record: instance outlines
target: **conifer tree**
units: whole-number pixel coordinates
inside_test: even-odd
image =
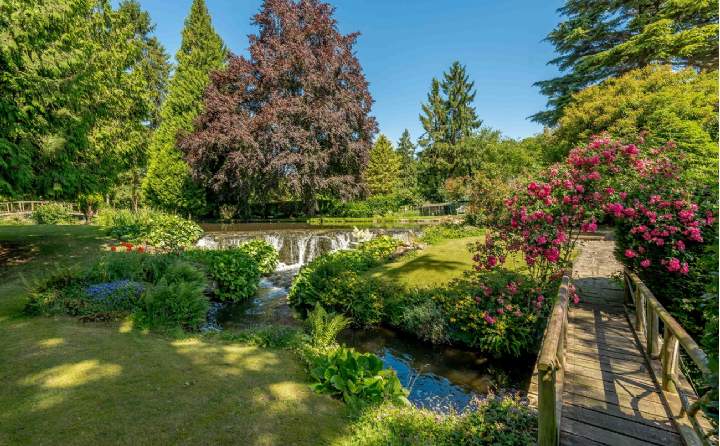
[[[706,0],[622,0],[614,1],[566,0],[565,5],[558,10],[564,18],[547,37],[559,55],[548,63],[556,66],[563,72],[559,77],[535,83],[544,95],[548,96],[548,109],[532,116],[533,120],[552,127],[557,123],[573,94],[588,86],[608,78],[619,76],[632,70],[654,64],[670,64],[676,67],[690,67],[701,70],[716,70],[718,65],[718,3]]]
[[[388,138],[381,133],[370,152],[369,161],[364,173],[366,183],[371,194],[376,195],[382,195],[396,192],[400,182],[401,166],[401,156],[396,152]]]
[[[403,188],[410,190],[415,189],[417,182],[417,171],[416,166],[417,162],[415,158],[416,146],[411,139],[409,131],[405,129],[398,142],[396,151],[400,157],[401,163],[401,170],[400,175]]]
[[[204,0],[194,0],[183,28],[181,46],[176,55],[177,67],[169,85],[168,93],[161,110],[161,121],[151,144],[148,171],[143,186],[145,196],[152,204],[165,210],[196,214],[203,212],[205,205],[205,195],[203,189],[194,183],[189,173],[189,168],[176,144],[178,138],[192,130],[194,120],[201,111],[203,94],[209,82],[210,72],[223,66],[227,52],[221,39],[214,30],[209,13]]]
[[[458,174],[462,153],[462,141],[480,128],[482,121],[478,118],[472,103],[475,97],[474,82],[470,82],[465,67],[456,61],[444,75],[442,81],[433,78],[427,102],[423,104],[420,119],[425,133],[419,141],[423,149],[419,156],[420,181],[424,195],[431,199],[440,199],[440,188],[446,179]]]

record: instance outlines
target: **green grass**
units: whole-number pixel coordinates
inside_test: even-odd
[[[199,337],[175,339],[133,330],[129,323],[82,323],[67,317],[26,317],[22,313],[26,292],[25,282],[63,264],[92,262],[106,240],[97,228],[88,226],[32,226],[0,226],[0,247],[12,247],[11,253],[0,251],[0,258],[10,258],[9,264],[0,268],[0,444],[146,445],[171,444],[317,445],[335,443],[347,429],[346,409],[339,401],[315,394],[309,389],[307,374],[294,355],[287,350],[265,349],[239,343]]]
[[[474,263],[472,259],[473,253],[468,249],[468,245],[473,245],[485,237],[467,237],[458,239],[447,239],[433,245],[429,245],[420,251],[403,256],[394,262],[381,265],[370,270],[366,273],[374,277],[381,277],[411,287],[432,287],[444,285],[453,280],[462,277],[465,272],[473,269]],[[525,264],[518,255],[508,259],[504,267],[511,269],[521,269]]]
[[[465,271],[473,268],[472,253],[467,249],[468,244],[481,240],[483,237],[469,237],[458,239],[446,240],[434,245],[430,245],[418,252],[403,256],[399,260],[379,266],[370,270],[367,274],[376,277],[382,277],[408,286],[429,287],[445,284],[453,279],[461,277]]]

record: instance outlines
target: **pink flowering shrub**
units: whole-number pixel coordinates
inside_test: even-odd
[[[596,137],[587,145],[573,149],[564,164],[554,165],[506,200],[506,218],[489,231],[485,242],[478,244],[474,259],[477,271],[490,271],[501,265],[514,253],[520,253],[527,263],[530,276],[539,284],[544,284],[567,268],[578,236],[582,232],[595,232],[599,221],[608,217],[616,221],[618,256],[624,263],[639,272],[653,272],[655,281],[673,281],[672,277],[690,276],[705,243],[717,238],[716,211],[694,202],[690,194],[682,189],[679,179],[679,167],[672,161],[681,157],[673,143],[657,148],[648,147],[643,144],[626,144],[604,137]],[[679,298],[684,294],[675,288],[674,295]]]
[[[433,298],[445,316],[448,329],[448,336],[451,341],[465,344],[495,356],[519,357],[537,347],[543,326],[543,322],[551,310],[552,295],[557,289],[558,283],[557,279],[544,284],[539,283],[523,274],[502,269],[497,269],[454,282],[445,288],[434,292]],[[573,298],[577,297],[573,289]]]

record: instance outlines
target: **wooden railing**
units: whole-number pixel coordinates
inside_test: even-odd
[[[51,203],[55,203],[60,204],[68,208],[72,213],[81,214],[79,207],[76,203],[37,200],[33,201],[22,201],[0,202],[0,216],[5,216],[17,214],[30,214],[39,206]]]
[[[680,370],[680,348],[706,379],[711,379],[707,355],[684,329],[660,303],[642,281],[629,269],[625,268],[624,273],[625,305],[634,304],[634,327],[640,339],[644,338],[644,349],[652,369],[671,407],[679,401],[680,406],[679,411],[673,410],[676,424],[685,444],[711,444],[709,437],[709,424],[700,410],[701,405],[710,399],[709,391],[699,398]],[[660,336],[660,323],[662,323],[662,336]]]
[[[568,319],[568,306],[570,277],[564,276],[545,331],[541,348],[536,365],[537,378],[537,399],[539,430],[538,435],[538,445],[543,446],[557,445],[559,441],[560,422],[562,415],[562,400],[565,371],[565,356]]]

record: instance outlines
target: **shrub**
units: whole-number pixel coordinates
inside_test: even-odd
[[[161,277],[157,283],[144,294],[142,302],[135,312],[136,319],[141,326],[147,326],[155,328],[174,328],[179,327],[192,330],[198,329],[205,321],[209,306],[208,298],[203,294],[207,285],[203,274],[186,262],[176,262],[169,267],[165,275]]]
[[[249,254],[255,261],[258,265],[261,274],[266,275],[273,273],[277,266],[279,259],[279,254],[275,248],[267,242],[263,240],[253,240],[242,244],[241,244],[239,248]]]
[[[346,202],[335,209],[331,210],[333,216],[356,218],[367,218],[377,216],[384,216],[397,213],[405,206],[417,206],[419,203],[419,199],[413,195],[406,192],[399,192],[399,193],[387,195],[374,195],[364,200]]]
[[[175,215],[146,209],[135,212],[124,209],[119,210],[108,208],[99,212],[97,220],[98,224],[106,228],[110,235],[121,240],[137,243],[146,243],[157,248],[165,250],[177,250],[191,246],[199,239],[203,232],[201,228],[194,222]]]
[[[95,216],[103,203],[103,196],[100,194],[94,193],[96,194],[83,194],[78,197],[78,203],[79,207],[85,218],[86,222],[90,222]]]
[[[210,279],[216,282],[217,286],[216,294],[221,300],[238,302],[251,298],[256,292],[260,275],[258,264],[254,258],[241,246],[220,250],[194,250],[186,251],[182,256],[204,266]]]
[[[474,407],[459,414],[440,415],[434,412],[424,409],[383,405],[365,412],[354,425],[350,437],[341,443],[345,446],[383,446],[387,445],[428,446],[467,446],[490,445],[510,446],[535,444],[537,440],[537,415],[528,405],[513,397],[497,397],[490,395],[483,400],[475,402]]]
[[[450,339],[448,331],[448,319],[440,306],[433,298],[433,290],[417,289],[413,289],[400,293],[395,293],[393,298],[388,299],[385,304],[387,321],[393,326],[412,334],[422,340],[437,344],[449,343]]]
[[[109,253],[103,256],[91,267],[84,270],[74,269],[60,270],[46,277],[32,287],[25,311],[31,314],[67,314],[88,319],[113,319],[133,313],[139,324],[151,328],[180,328],[194,329],[204,322],[208,308],[208,300],[203,294],[207,284],[204,273],[189,263],[173,255],[154,255],[132,252],[128,253]]]
[[[317,258],[300,270],[291,287],[288,298],[291,305],[302,312],[306,312],[315,307],[318,303],[328,308],[332,308],[351,317],[355,325],[372,325],[380,322],[383,312],[383,301],[393,289],[377,280],[361,276],[361,273],[389,259],[401,242],[386,236],[363,243],[356,250],[339,251],[326,254]]]
[[[69,208],[63,204],[57,203],[48,203],[41,205],[33,211],[32,216],[33,220],[38,224],[64,224],[71,223],[73,219]]]
[[[450,223],[443,223],[445,224],[433,225],[424,229],[420,239],[423,242],[432,245],[448,239],[456,239],[483,235],[486,232],[480,228],[460,224]]]
[[[369,404],[376,404],[387,401],[397,404],[407,404],[407,392],[402,386],[394,370],[384,369],[382,361],[375,355],[371,353],[359,353],[352,349],[340,347],[327,354],[316,357],[312,360],[311,376],[317,382],[311,386],[317,393],[325,393],[340,397],[352,409],[358,409]]]

